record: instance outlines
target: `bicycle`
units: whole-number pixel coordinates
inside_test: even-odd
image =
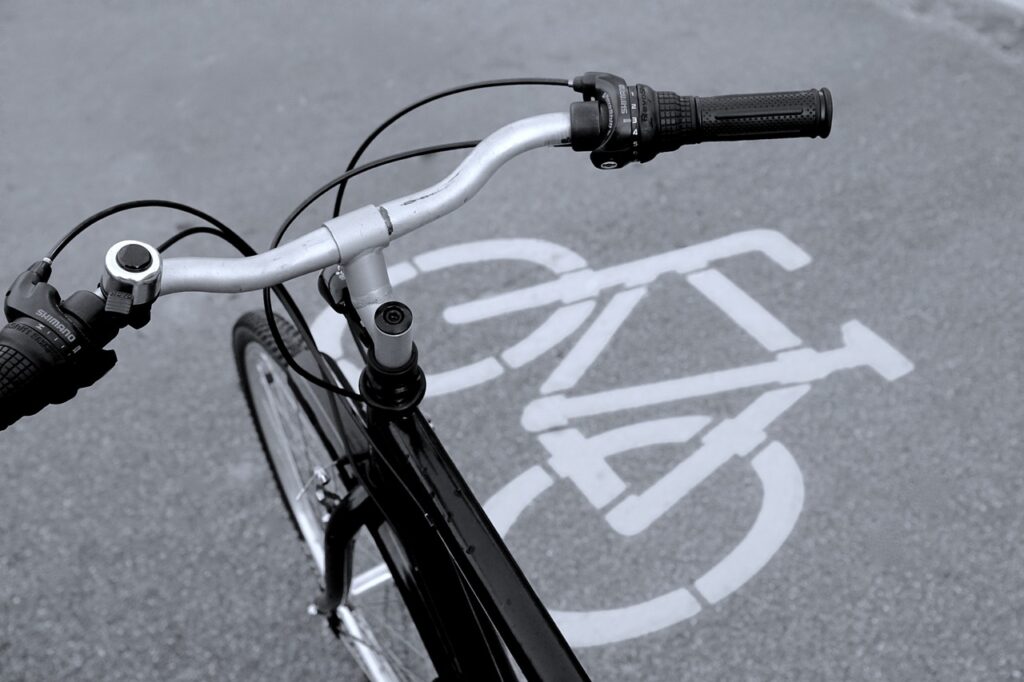
[[[413,312],[394,296],[383,251],[391,242],[458,208],[476,193],[504,162],[530,149],[551,146],[589,152],[594,167],[612,170],[702,141],[829,136],[833,105],[828,89],[701,98],[660,91],[605,73],[590,72],[572,80],[527,79],[471,84],[420,100],[383,123],[359,148],[346,171],[300,204],[278,231],[268,251],[259,254],[227,226],[195,208],[169,201],[142,201],[114,206],[86,219],[15,280],[4,301],[8,324],[0,333],[0,430],[50,404],[65,402],[106,374],[117,360],[105,347],[123,327],[144,327],[158,297],[187,291],[234,292],[263,289],[265,310],[243,314],[233,328],[232,345],[243,391],[279,492],[323,583],[312,611],[323,616],[371,680],[588,680],[588,676],[418,407],[427,386],[413,338]],[[358,159],[377,135],[402,115],[437,98],[472,89],[522,84],[570,86],[584,97],[564,112],[513,121],[484,139],[419,149],[357,166]],[[116,243],[107,251],[99,289],[79,291],[65,299],[48,282],[55,257],[79,234],[108,215],[144,206],[159,206],[189,213],[209,224],[183,231],[157,247],[133,239]],[[345,183],[356,174],[412,156],[473,147],[473,151],[449,176],[426,190],[340,214]],[[357,382],[351,381],[332,358],[320,351],[283,282],[318,270],[317,289],[332,310],[343,317],[359,350],[362,369]],[[164,258],[162,254],[182,237],[210,233],[235,245],[244,258]],[[283,235],[310,203],[336,187],[335,216],[307,235],[281,245]],[[276,294],[292,321],[275,316],[270,294]]]

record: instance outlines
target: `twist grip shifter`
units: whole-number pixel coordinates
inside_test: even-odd
[[[148,322],[151,299],[139,305],[124,307],[119,297],[126,294],[115,290],[113,285],[134,287],[135,281],[122,284],[111,279],[110,264],[104,278],[103,295],[90,291],[78,291],[62,301],[58,290],[48,283],[52,268],[50,262],[44,260],[35,263],[15,279],[5,296],[4,312],[9,323],[0,330],[0,432],[20,418],[36,413],[48,405],[66,402],[75,396],[80,388],[91,386],[117,363],[115,351],[103,349],[125,325],[139,328]],[[116,265],[131,272],[136,263],[119,257]],[[123,246],[114,255],[130,257],[138,254]]]
[[[607,73],[589,72],[573,80],[573,88],[584,96],[584,101],[571,104],[572,148],[578,151],[591,151],[591,160],[598,168],[615,169],[634,161],[647,162],[661,152],[677,150],[681,145],[712,141],[801,137],[827,137],[830,133],[832,117],[832,93],[826,88],[802,91],[704,97],[682,96],[670,91],[657,91],[643,84],[628,86],[623,78]]]

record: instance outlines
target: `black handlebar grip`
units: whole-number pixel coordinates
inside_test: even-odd
[[[695,144],[700,142],[801,137],[824,138],[830,134],[832,119],[832,100],[830,91],[826,88],[801,91],[747,94],[706,97],[689,97],[666,91],[656,91],[657,113],[656,151],[672,151],[684,144]]]
[[[832,109],[831,94],[827,88],[802,91],[719,96],[715,97],[697,97],[695,102],[702,140],[758,139],[788,137],[827,137],[831,128]]]
[[[4,429],[22,417],[37,411],[43,406],[37,397],[36,385],[41,376],[40,368],[30,357],[14,346],[4,344],[0,344],[0,430]]]

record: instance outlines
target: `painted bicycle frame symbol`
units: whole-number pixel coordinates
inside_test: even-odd
[[[428,377],[428,395],[441,395],[483,384],[539,358],[589,323],[522,413],[521,426],[536,437],[550,458],[517,475],[486,502],[485,510],[500,533],[505,536],[522,512],[559,479],[570,480],[616,532],[629,537],[643,532],[710,475],[733,459],[749,461],[763,489],[760,511],[745,537],[724,557],[690,586],[683,586],[637,604],[612,609],[550,612],[573,646],[600,645],[644,635],[682,621],[733,593],[764,567],[789,536],[802,510],[804,495],[803,475],[788,448],[765,433],[771,424],[810,391],[811,384],[841,370],[868,367],[890,382],[913,370],[911,361],[856,319],[841,325],[842,345],[822,352],[804,346],[801,338],[711,264],[743,254],[759,253],[789,272],[809,264],[811,256],[779,232],[758,228],[595,271],[574,251],[547,241],[532,239],[486,239],[433,250],[388,268],[394,286],[420,275],[455,266],[492,261],[523,261],[544,267],[556,277],[550,281],[448,307],[443,314],[446,321],[459,326],[525,310],[557,306],[538,327],[501,353]],[[570,394],[660,276],[679,274],[774,357],[765,362],[582,395]],[[571,425],[576,419],[750,388],[764,391],[734,417],[714,423],[707,415],[688,415],[650,420],[586,436]],[[683,444],[699,436],[700,446],[645,490],[633,493],[608,461],[618,454],[654,445]],[[343,324],[327,310],[314,321],[313,331],[322,350],[335,357],[348,376],[357,376],[360,368],[343,355]],[[595,315],[598,294],[612,293],[608,303]]]

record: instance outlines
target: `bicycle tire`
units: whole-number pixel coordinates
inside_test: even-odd
[[[252,311],[241,316],[233,328],[232,344],[243,392],[275,484],[292,524],[319,574],[323,575],[323,507],[318,515],[309,484],[314,461],[328,471],[345,462],[342,452],[336,461],[322,429],[316,427],[315,417],[288,379],[288,367],[275,344],[263,311]],[[339,610],[341,637],[370,682],[405,682],[409,680],[434,680],[438,676],[416,624],[391,578],[392,566],[413,573],[406,557],[395,544],[380,541],[378,537],[394,532],[386,528],[372,534],[366,529],[361,530],[355,544],[352,596]],[[297,357],[308,350],[298,332],[290,323],[278,317],[276,323],[290,353]],[[268,403],[272,389],[279,400],[277,407],[288,408],[275,425]],[[337,474],[321,488],[341,497],[347,492]],[[300,449],[307,460],[301,464],[295,457]],[[296,494],[296,485],[305,493]]]

